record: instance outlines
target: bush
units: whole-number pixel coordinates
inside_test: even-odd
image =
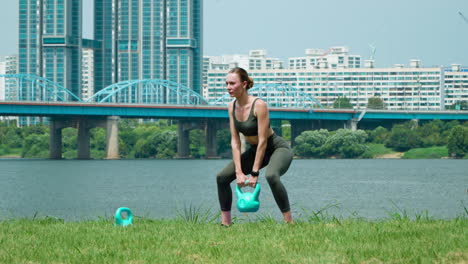
[[[368,142],[379,144],[383,144],[387,139],[389,135],[389,131],[385,128],[381,126],[380,126],[375,129],[369,132],[368,133]]]
[[[329,136],[329,132],[323,128],[319,130],[309,131],[305,131],[300,134],[295,140],[296,145],[294,148],[294,153],[299,156],[304,157],[314,157],[316,158],[323,157],[322,151],[322,147],[326,141]]]
[[[412,148],[421,147],[421,141],[418,135],[414,129],[408,128],[408,125],[395,125],[392,129],[389,137],[385,144],[386,147],[395,149],[397,151],[406,151]]]
[[[468,152],[468,128],[463,126],[458,125],[452,128],[448,139],[448,151],[449,155],[456,158],[460,158],[465,156]]]
[[[368,148],[365,144],[367,138],[367,134],[362,130],[353,131],[349,129],[338,129],[334,134],[327,138],[324,147],[323,145],[322,153],[326,155],[337,155],[343,158],[355,158],[360,156],[366,152]]]

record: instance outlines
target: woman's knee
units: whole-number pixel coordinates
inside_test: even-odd
[[[265,177],[270,186],[278,183],[279,181],[280,183],[280,174],[276,172],[266,172],[265,175]]]
[[[232,180],[232,175],[228,173],[227,173],[223,170],[218,173],[216,177],[217,184],[230,184],[230,183]]]

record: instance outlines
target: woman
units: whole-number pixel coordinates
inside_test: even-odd
[[[253,96],[248,95],[247,90],[253,86],[253,81],[244,69],[240,68],[234,68],[228,72],[226,79],[226,84],[230,96],[236,98],[228,107],[230,122],[231,140],[233,160],[217,175],[218,194],[221,210],[221,215],[222,225],[227,226],[232,224],[231,216],[232,194],[230,184],[235,178],[240,188],[249,185],[254,188],[257,182],[260,169],[268,165],[265,175],[274,196],[276,202],[284,217],[284,221],[289,223],[293,221],[290,208],[287,191],[279,179],[288,169],[291,163],[293,156],[288,143],[280,137],[274,134],[273,130],[270,126],[270,121],[266,103],[262,100]],[[244,134],[246,141],[252,146],[248,150],[241,154],[241,142],[239,133]],[[250,178],[246,177],[250,174]]]

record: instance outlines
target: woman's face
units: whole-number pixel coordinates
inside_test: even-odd
[[[238,97],[244,93],[247,83],[245,80],[243,83],[237,73],[229,73],[226,78],[226,82],[228,93],[229,93],[231,97]]]

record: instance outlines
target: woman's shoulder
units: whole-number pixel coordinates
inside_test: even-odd
[[[267,107],[267,103],[262,99],[258,97],[253,97],[253,100],[255,104],[255,107]]]
[[[232,110],[234,105],[236,101],[237,100],[233,100],[229,102],[228,105],[228,110]]]

